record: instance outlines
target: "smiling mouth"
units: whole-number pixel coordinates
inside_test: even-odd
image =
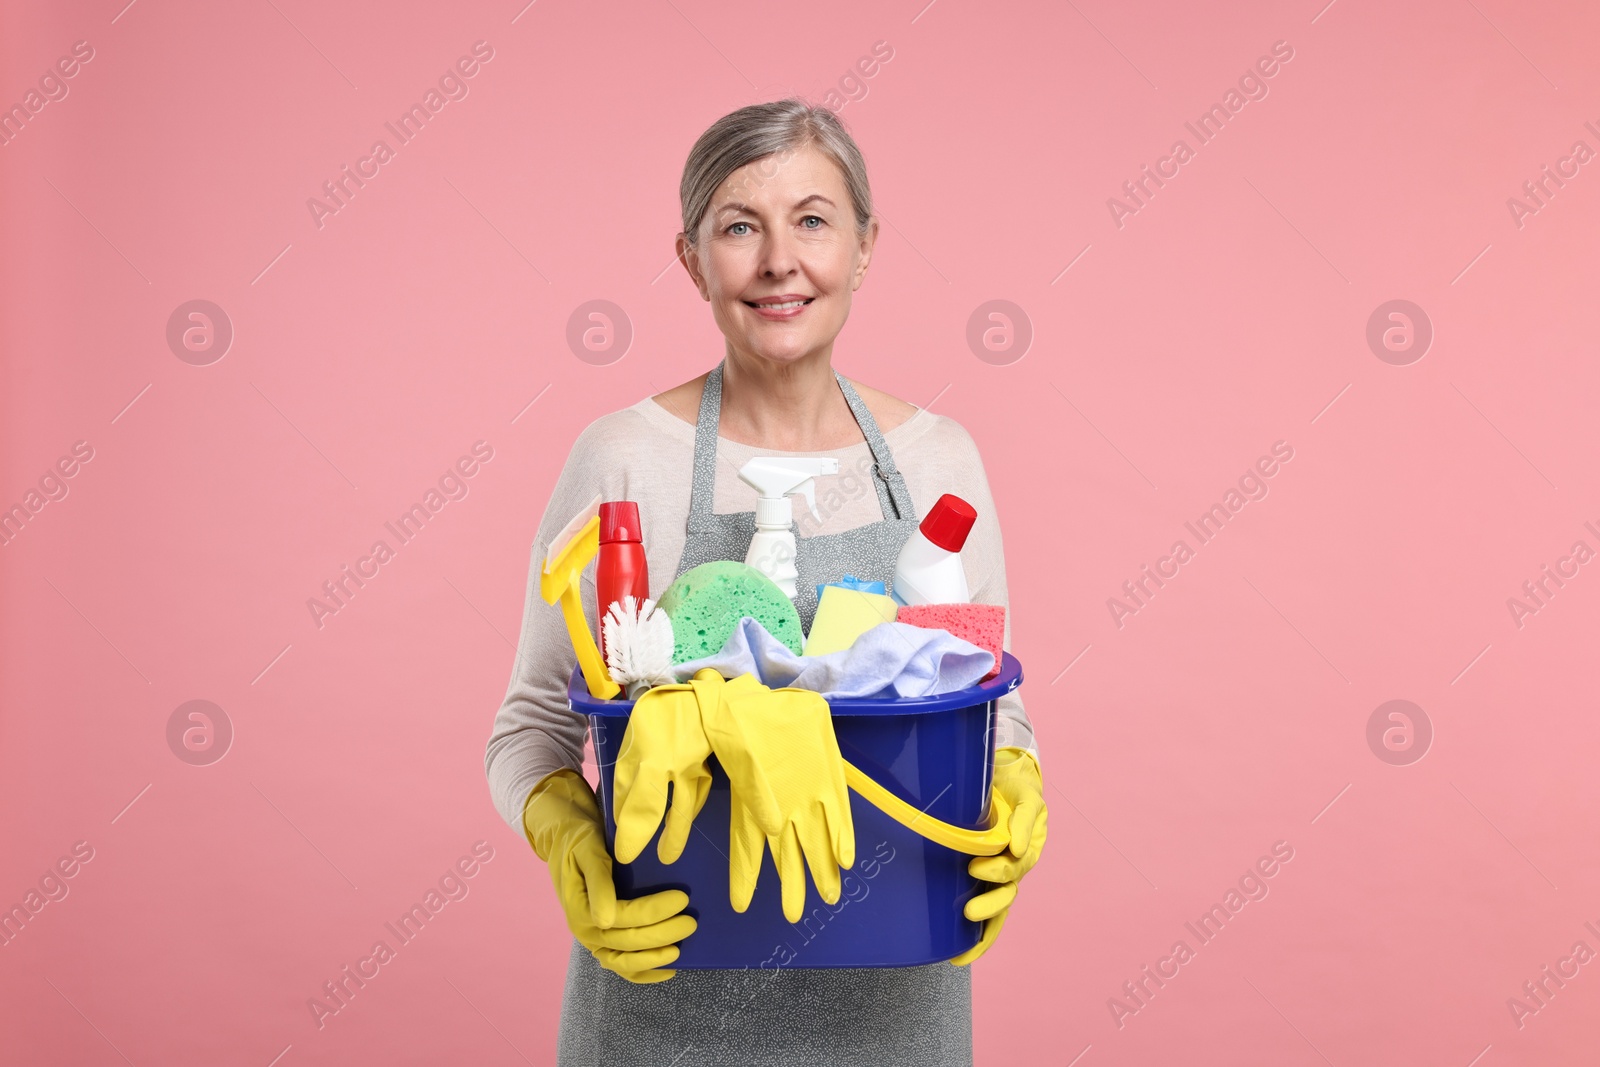
[[[758,303],[744,300],[745,305],[755,308],[761,308],[777,310],[789,309],[804,306],[814,301],[815,297],[802,300],[790,301],[779,303]]]

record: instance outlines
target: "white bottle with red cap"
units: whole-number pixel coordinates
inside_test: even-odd
[[[966,501],[952,494],[943,494],[908,540],[900,553],[893,577],[891,595],[901,605],[968,603],[971,599],[960,554],[976,518],[975,509]]]

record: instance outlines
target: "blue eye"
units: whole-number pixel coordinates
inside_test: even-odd
[[[732,233],[735,227],[743,226],[747,227],[749,224],[745,222],[741,221],[732,224],[727,228],[727,232]],[[735,234],[739,236],[743,234]]]
[[[825,221],[818,216],[812,215],[805,217],[802,221],[803,223],[814,219],[819,225],[818,227],[806,227],[813,229],[820,228],[820,226]]]

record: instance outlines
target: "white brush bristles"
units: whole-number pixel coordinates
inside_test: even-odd
[[[672,672],[674,637],[670,618],[647,598],[641,607],[633,596],[626,596],[610,606],[602,622],[606,651],[607,667],[614,681],[625,688],[630,698],[656,685],[674,683],[676,679]]]

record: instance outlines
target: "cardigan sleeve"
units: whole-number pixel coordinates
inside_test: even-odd
[[[1002,649],[1011,652],[1013,612],[1010,608],[1003,544],[999,519],[982,460],[975,443],[965,429],[947,418],[947,423],[957,430],[958,450],[966,454],[945,469],[964,472],[962,497],[972,504],[978,516],[962,554],[969,581],[969,592],[973,603],[997,605],[1005,608]],[[999,697],[996,747],[1014,746],[1027,750],[1040,759],[1031,722],[1024,709],[1020,688]]]
[[[550,772],[566,767],[582,771],[587,727],[586,719],[570,710],[565,686],[577,662],[559,605],[546,604],[540,593],[540,575],[549,541],[597,494],[615,493],[602,499],[618,498],[616,466],[603,461],[593,425],[578,436],[556,482],[531,548],[521,628],[509,684],[495,718],[485,757],[486,772],[494,806],[509,825],[521,832],[523,807],[534,786]],[[580,586],[586,619],[595,616],[594,561],[583,570]]]

